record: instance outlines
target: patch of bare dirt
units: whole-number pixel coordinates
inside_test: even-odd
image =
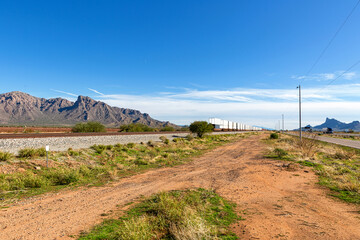
[[[118,205],[123,206],[137,199],[143,195],[148,196],[156,192],[176,189],[197,188],[213,188],[222,196],[238,204],[238,211],[247,219],[231,226],[241,239],[360,239],[360,220],[357,206],[344,203],[332,198],[327,195],[327,190],[320,188],[316,183],[318,178],[310,169],[287,165],[282,162],[262,158],[266,146],[260,141],[260,136],[252,136],[239,142],[218,148],[187,164],[171,168],[158,169],[124,179],[103,187],[84,188],[74,191],[65,191],[55,194],[50,194],[23,201],[7,209],[0,210],[0,239],[72,239],[69,235],[75,235],[84,230],[88,230],[93,226],[101,222],[106,214],[116,210]]]

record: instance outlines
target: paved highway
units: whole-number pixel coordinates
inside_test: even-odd
[[[321,141],[331,143],[340,145],[354,148],[359,149],[360,149],[360,141],[355,140],[343,139],[328,137],[324,136],[320,136],[316,135],[316,139]],[[288,134],[296,136],[300,135],[298,133],[298,132],[293,132]],[[303,137],[309,137],[309,134],[303,133]],[[312,134],[311,136],[313,136]]]

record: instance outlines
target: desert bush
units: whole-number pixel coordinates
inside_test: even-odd
[[[335,151],[337,152],[331,156],[333,158],[343,160],[349,160],[353,158],[356,154],[354,151],[337,150],[339,151]]]
[[[93,149],[96,153],[101,154],[108,148],[104,145],[94,145],[89,148]]]
[[[116,148],[122,148],[123,145],[119,143],[118,143],[113,146]]]
[[[171,132],[175,131],[175,128],[170,126],[166,126],[162,128],[161,127],[160,131],[165,132]]]
[[[108,150],[112,150],[114,146],[112,145],[107,145],[104,147]]]
[[[0,152],[0,161],[6,161],[10,160],[13,156],[14,155],[8,152]]]
[[[135,147],[135,143],[129,143],[125,145],[129,148],[134,148]]]
[[[279,148],[275,148],[273,151],[275,155],[279,158],[283,158],[288,155],[288,152],[283,149]]]
[[[304,136],[300,142],[300,139],[297,140],[297,144],[303,156],[308,157],[313,157],[318,150],[319,146],[319,143],[317,139],[317,135],[311,134],[313,135],[309,135],[305,138]]]
[[[39,156],[43,156],[41,157],[46,156],[46,149],[42,147],[43,148],[40,148],[36,149],[36,154]]]
[[[191,123],[189,128],[192,133],[196,133],[198,137],[202,138],[204,135],[205,134],[213,131],[214,127],[213,125],[205,121],[196,121],[192,123]]]
[[[121,125],[119,131],[122,132],[153,132],[157,130],[155,129],[150,127],[144,124],[136,123],[137,124],[131,123],[133,124]]]
[[[39,175],[34,174],[30,172],[25,172],[27,173],[17,173],[10,175],[9,175],[2,179],[0,179],[0,189],[9,191],[20,190],[28,188],[40,188],[45,186],[49,184],[49,181],[45,178]]]
[[[37,153],[36,150],[37,149],[31,148],[23,148],[25,149],[20,149],[18,155],[21,158],[28,158],[35,157]]]
[[[106,132],[106,129],[104,125],[98,122],[88,122],[84,123],[78,123],[72,128],[72,132]]]
[[[67,153],[71,156],[79,156],[80,154],[80,152],[76,151],[75,151],[71,148],[70,147],[67,151]]]
[[[163,143],[168,144],[169,144],[169,138],[168,140],[165,136],[161,136],[160,139]]]
[[[194,138],[192,134],[188,134],[185,138],[189,141],[192,141]]]
[[[78,170],[67,168],[59,168],[55,169],[51,169],[44,174],[45,177],[50,180],[53,185],[67,185],[71,183],[74,183],[79,181],[81,177],[81,175]]]
[[[18,157],[23,158],[30,158],[39,156],[42,157],[46,155],[46,149],[44,148],[40,148],[36,149],[32,148],[24,148],[19,150]]]
[[[155,145],[152,141],[148,141],[147,144],[149,147],[154,147]]]
[[[144,160],[139,158],[137,159],[133,162],[137,165],[146,165],[149,163]]]
[[[279,139],[279,134],[277,133],[271,133],[269,138],[272,139]]]
[[[185,132],[190,131],[189,128],[189,126],[183,126],[185,127],[178,128],[177,131],[184,131]]]
[[[156,194],[132,207],[123,218],[112,220],[107,220],[102,224],[95,228],[89,233],[80,237],[80,240],[101,239],[140,239],[144,240],[159,239],[199,240],[206,239],[238,239],[228,228],[229,225],[239,219],[234,210],[235,205],[228,202],[212,191],[201,189],[196,190],[176,191]]]

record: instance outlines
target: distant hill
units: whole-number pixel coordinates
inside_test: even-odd
[[[22,92],[15,91],[15,92],[0,94],[0,125],[20,125],[47,126],[70,125],[80,122],[93,121],[97,121],[102,123],[109,127],[116,127],[124,124],[135,123],[141,123],[153,127],[177,126],[171,123],[153,119],[146,113],[142,113],[136,110],[124,108],[112,107],[103,102],[94,100],[86,96],[79,96],[76,103],[62,98],[51,98],[53,99],[38,98]]]
[[[354,121],[350,123],[345,123],[337,120],[333,118],[326,118],[325,122],[322,124],[312,127],[312,128],[316,130],[320,130],[324,128],[331,128],[335,131],[341,131],[351,129],[355,131],[360,131],[360,122],[358,121]]]

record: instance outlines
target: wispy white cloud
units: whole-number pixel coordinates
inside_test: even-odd
[[[87,89],[89,90],[100,95],[104,95],[104,94],[94,89],[90,88]]]
[[[351,72],[343,73],[346,71],[334,71],[336,72],[328,73],[320,73],[308,75],[309,76],[303,75],[299,75],[301,76],[295,75],[291,76],[291,78],[299,80],[309,81],[328,81],[333,80],[337,77],[341,75],[342,75],[340,79],[351,80],[358,78],[358,74],[355,72]]]
[[[178,124],[187,124],[192,121],[202,119],[206,120],[209,117],[218,117],[235,121],[243,122],[252,125],[260,125],[274,128],[273,127],[283,113],[286,117],[286,123],[288,128],[297,128],[298,96],[298,91],[295,89],[259,89],[239,88],[230,90],[196,90],[187,89],[180,92],[168,92],[160,94],[144,95],[115,94],[111,95],[102,95],[97,99],[114,106],[136,109],[151,114],[151,116],[161,120],[168,120]],[[318,124],[326,117],[337,117],[341,120],[346,121],[350,121],[358,119],[360,115],[353,115],[360,110],[360,84],[350,84],[346,85],[334,85],[322,90],[319,88],[307,88],[303,89],[303,103],[304,123]]]
[[[66,94],[72,96],[77,97],[78,95],[72,93],[59,90],[51,89],[53,91],[60,93]]]

